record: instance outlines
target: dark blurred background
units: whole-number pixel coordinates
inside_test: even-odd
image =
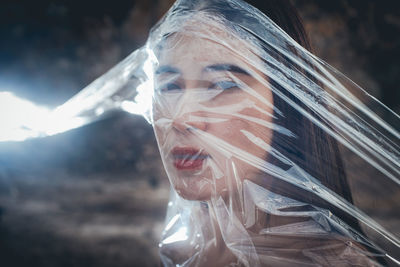
[[[152,129],[144,119],[123,113],[115,113],[110,118],[53,137],[10,143],[0,143],[0,266],[154,266],[158,264],[157,245],[162,228],[168,196],[169,185],[160,160]],[[62,103],[144,43],[150,28],[168,9],[173,0],[79,1],[24,0],[18,1],[2,0],[0,4],[0,91],[10,91],[18,96],[51,108]],[[294,0],[305,23],[317,55],[341,71],[396,112],[400,113],[400,33],[400,2],[396,0],[340,0],[334,1]]]

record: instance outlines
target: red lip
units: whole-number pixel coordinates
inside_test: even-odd
[[[194,170],[201,169],[204,161],[208,156],[207,154],[201,152],[201,150],[196,148],[190,147],[175,147],[171,152],[174,158],[174,162],[173,163],[176,169],[181,170]]]

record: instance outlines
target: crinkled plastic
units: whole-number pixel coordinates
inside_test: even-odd
[[[197,1],[179,0],[151,33],[146,48],[154,59],[154,90],[151,116],[163,162],[173,188],[165,227],[160,245],[160,253],[163,264],[169,266],[372,266],[397,264],[400,256],[399,241],[399,145],[398,118],[345,77],[304,49],[261,12],[241,1]],[[393,117],[396,125],[389,125],[376,114],[381,109]]]
[[[153,125],[163,163],[172,186],[165,226],[160,244],[161,262],[166,266],[396,266],[400,260],[400,178],[399,117],[343,75],[302,47],[265,15],[245,2],[238,0],[179,0],[153,29],[145,46],[134,53],[75,97],[52,113],[51,118],[63,118],[64,125],[45,129],[44,134],[52,134],[90,122],[109,109],[119,108],[137,114],[141,114]]]

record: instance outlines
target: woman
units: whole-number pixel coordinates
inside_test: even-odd
[[[293,266],[348,265],[377,266],[382,252],[365,238],[356,218],[361,216],[352,207],[353,200],[338,147],[341,132],[328,119],[334,112],[322,84],[322,71],[308,62],[309,58],[290,38],[257,10],[241,1],[180,1],[153,32],[148,45],[154,52],[158,62],[154,77],[153,123],[163,162],[173,188],[167,223],[161,245],[161,257],[164,265],[205,266]],[[310,49],[305,32],[295,10],[288,1],[269,0],[263,2],[247,1],[255,5],[304,48]]]

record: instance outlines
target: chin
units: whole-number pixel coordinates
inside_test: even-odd
[[[174,181],[173,185],[175,190],[178,194],[178,195],[184,199],[194,201],[209,201],[213,198],[223,197],[224,198],[228,196],[228,189],[223,178],[219,179],[215,185],[213,179],[207,178],[191,177],[189,178],[184,178],[185,180],[181,178]]]
[[[211,199],[212,191],[212,185],[208,183],[202,186],[192,182],[193,183],[181,183],[183,182],[176,184],[175,183],[174,188],[178,195],[184,199],[194,201],[207,201]]]
[[[211,169],[212,168],[203,168],[196,170],[178,170],[170,165],[167,171],[168,175],[173,186],[178,195],[184,199],[194,201],[208,201],[212,198],[221,195],[221,191],[222,192],[226,191],[226,184],[225,177],[216,178]]]

